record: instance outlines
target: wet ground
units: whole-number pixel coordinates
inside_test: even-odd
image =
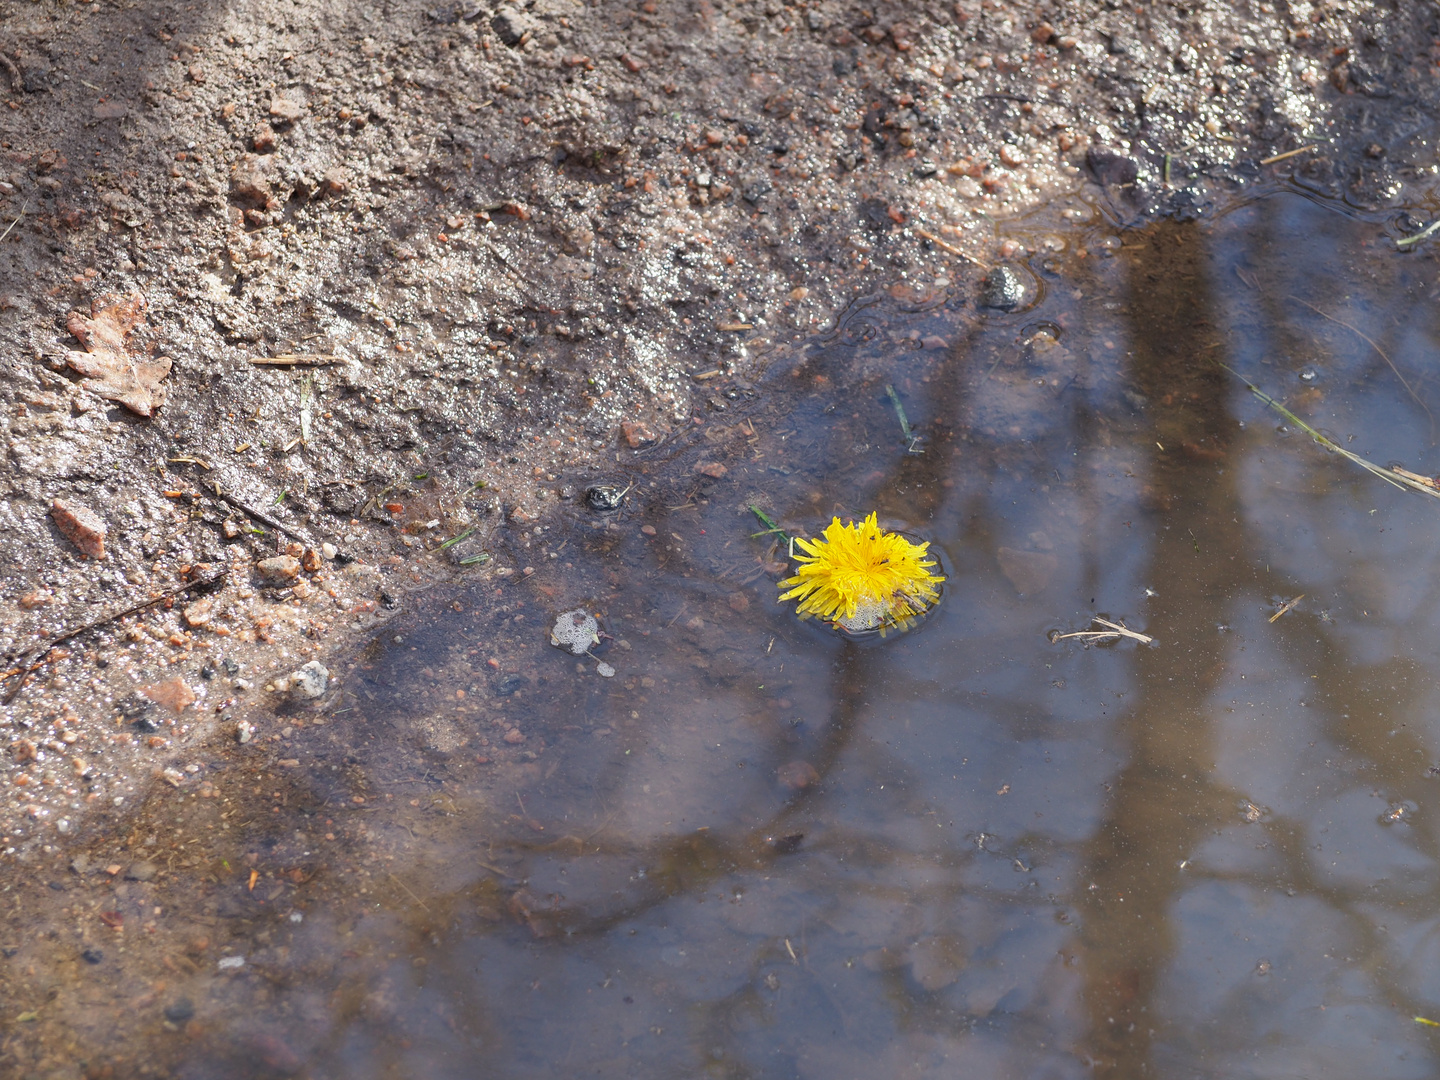
[[[1426,1077],[1437,1071],[1437,775],[1433,563],[1440,502],[1399,490],[1318,444],[1248,390],[1246,379],[1353,454],[1427,475],[1436,470],[1433,249],[1395,247],[1411,221],[1315,195],[1303,177],[1264,184],[1197,217],[1125,230],[1116,203],[1075,197],[999,228],[1032,256],[1010,267],[1024,294],[1014,311],[982,306],[980,271],[914,281],[854,302],[820,335],[768,350],[761,378],[714,378],[715,410],[598,478],[624,493],[617,510],[576,509],[491,549],[500,570],[410,596],[317,706],[291,706],[246,746],[201,756],[189,787],[164,787],[74,851],[29,851],[29,880],[9,883],[3,1050],[22,1076],[425,1077],[595,1075],[1129,1077]],[[931,541],[949,578],[943,603],[913,632],[856,642],[796,619],[775,600],[787,553],[750,510],[753,505],[798,535],[865,512]],[[602,642],[582,658],[549,643],[555,617],[581,606],[598,617]],[[1098,615],[1151,640],[1085,640]]]
[[[1430,6],[1209,1],[1177,5],[854,2],[531,0],[483,5],[415,0],[306,5],[277,0],[212,0],[190,4],[0,0],[0,502],[0,856],[23,855],[117,821],[158,782],[185,785],[245,725],[277,735],[289,674],[307,662],[340,667],[413,588],[473,573],[490,552],[501,570],[538,569],[521,537],[542,546],[573,517],[580,494],[643,448],[648,461],[739,414],[733,379],[762,380],[776,350],[824,329],[860,294],[947,279],[960,297],[981,269],[1046,253],[995,224],[1072,194],[1126,222],[1203,215],[1281,174],[1357,208],[1421,206],[1435,166],[1430,120],[1440,98]],[[144,320],[121,347],[82,353],[80,336],[122,296]],[[87,558],[55,522],[55,499],[94,516],[107,532],[104,561]]]

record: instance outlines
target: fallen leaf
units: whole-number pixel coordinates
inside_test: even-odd
[[[144,323],[145,299],[138,291],[124,298],[109,296],[92,300],[90,318],[73,311],[66,327],[85,347],[86,352],[68,351],[66,363],[84,377],[84,386],[99,396],[119,403],[140,415],[150,417],[164,403],[165,391],[160,382],[171,371],[172,361],[167,357],[148,357],[131,348],[128,342],[132,332]]]

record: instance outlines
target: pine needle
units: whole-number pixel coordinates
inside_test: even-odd
[[[1395,487],[1418,491],[1440,500],[1440,490],[1432,480],[1408,472],[1382,467],[1339,445],[1302,420],[1282,404],[1242,377],[1248,390],[1262,402],[1312,438],[1316,443],[1338,454]],[[1225,369],[1240,378],[1239,374],[1222,364]]]

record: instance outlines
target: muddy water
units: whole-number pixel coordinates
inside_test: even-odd
[[[716,380],[712,411],[682,436],[622,458],[607,481],[630,488],[620,509],[524,534],[466,589],[418,596],[358,661],[326,725],[298,734],[288,781],[258,780],[275,805],[168,870],[200,893],[191,945],[144,1007],[168,1010],[156,1051],[183,1077],[715,1076],[720,1077],[1418,1077],[1435,1075],[1440,1014],[1435,555],[1440,503],[1399,492],[1320,447],[1254,398],[1229,365],[1356,454],[1434,471],[1434,259],[1393,249],[1393,226],[1277,189],[1201,220],[1117,231],[1107,208],[1075,204],[1003,229],[1042,253],[1018,266],[1027,301],[1010,313],[978,306],[973,272],[859,301],[821,338],[773,344],[772,375],[757,387]],[[786,552],[747,509],[753,503],[798,534],[865,512],[933,541],[949,576],[944,603],[914,632],[856,643],[797,620],[774,600]],[[548,643],[555,615],[581,605],[601,616],[602,644],[580,658]],[[1057,634],[1086,630],[1100,614],[1154,640],[1091,643]],[[915,428],[903,436],[887,385]]]

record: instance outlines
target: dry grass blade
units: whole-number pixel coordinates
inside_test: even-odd
[[[1440,487],[1434,480],[1400,469],[1391,469],[1377,465],[1339,445],[1302,420],[1282,404],[1246,380],[1247,389],[1261,401],[1311,437],[1317,443],[1349,460],[1397,488],[1415,490],[1440,499]],[[1233,369],[1225,368],[1233,374]]]
[[[1440,230],[1440,219],[1425,227],[1421,232],[1402,238],[1396,241],[1396,246],[1402,248],[1419,243],[1432,235],[1438,230]]]
[[[975,264],[976,261],[959,248],[923,228],[915,227],[916,234],[948,253]]]
[[[1306,594],[1301,594],[1283,603],[1279,609],[1269,618],[1268,622],[1272,624],[1294,608],[1304,598]]]
[[[21,207],[17,215],[11,222],[9,226],[0,235],[0,242],[4,241],[19,222],[23,218],[28,207],[28,199]]]
[[[1313,150],[1318,144],[1313,143],[1295,149],[1274,155],[1260,160],[1259,164],[1264,166],[1276,163],[1299,155]]]
[[[1121,623],[1117,623],[1099,616],[1094,616],[1091,624],[1097,624],[1105,629],[1052,634],[1051,638],[1052,642],[1068,639],[1079,639],[1089,642],[1126,638],[1148,645],[1154,641],[1153,637],[1132,630]]]
[[[1418,486],[1430,491],[1440,492],[1440,484],[1433,478],[1414,473],[1399,466],[1393,466],[1392,471],[1402,478]]]

